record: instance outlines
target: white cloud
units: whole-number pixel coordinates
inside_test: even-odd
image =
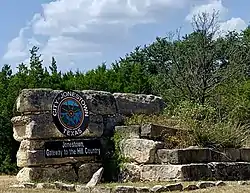
[[[192,21],[193,16],[197,15],[203,12],[205,12],[211,14],[215,11],[219,11],[219,24],[218,22],[219,28],[220,28],[218,34],[215,36],[217,37],[220,35],[224,35],[229,31],[235,31],[239,32],[247,27],[247,25],[245,21],[241,18],[236,18],[232,17],[231,19],[226,20],[226,16],[227,16],[229,12],[228,8],[225,7],[222,0],[209,0],[209,3],[195,6],[195,7],[191,9],[190,13],[187,15],[185,19],[190,22]]]
[[[100,55],[105,44],[110,44],[119,45],[119,41],[125,37],[130,27],[140,24],[155,22],[162,18],[161,16],[171,9],[179,9],[185,7],[186,3],[191,2],[188,0],[109,0],[57,0],[41,6],[43,7],[43,13],[36,13],[26,27],[20,31],[19,36],[14,39],[9,43],[7,51],[3,58],[10,61],[19,60],[24,60],[28,55],[28,51],[33,44],[39,46],[44,58],[50,58],[53,54],[58,59],[71,62],[76,57],[83,57],[93,55],[93,56]],[[25,29],[29,31],[29,35],[24,35],[20,32]]]

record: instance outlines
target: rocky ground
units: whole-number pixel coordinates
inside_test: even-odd
[[[196,182],[183,182],[185,183],[180,183],[185,187],[193,185],[200,185],[201,189],[186,191],[184,192],[197,193],[237,193],[250,192],[250,182],[225,182],[226,186],[220,186],[210,187],[208,188],[202,187],[202,183]],[[0,193],[34,193],[44,193],[46,190],[46,193],[57,193],[62,192],[66,193],[69,191],[62,191],[55,189],[48,189],[26,188],[27,189],[21,188],[11,188],[10,186],[17,183],[14,176],[0,176]],[[143,183],[128,183],[126,184],[122,184],[123,187],[132,187],[130,186],[137,187],[146,187],[144,186],[150,187],[151,191],[154,192],[158,192],[159,188],[163,187],[172,186],[169,184],[174,184],[172,183],[147,183],[149,184]],[[134,191],[129,191],[122,188],[121,189],[121,184],[104,184],[103,187],[117,189],[119,186],[121,191],[116,191],[114,192],[121,193],[131,193],[129,192],[139,193],[138,188]],[[100,186],[95,189],[97,190],[101,190],[98,192],[103,192],[103,190]],[[173,193],[176,192],[176,193],[181,191],[172,191]],[[82,191],[88,193],[90,192]],[[99,191],[95,191],[96,193]],[[204,182],[203,185],[204,187]]]

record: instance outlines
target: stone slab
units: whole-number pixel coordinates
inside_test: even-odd
[[[163,99],[160,97],[152,95],[137,94],[123,93],[114,93],[113,96],[115,97],[118,111],[118,113],[129,116],[135,114],[147,114],[145,115],[157,114],[161,112],[164,109],[165,105]]]
[[[51,167],[42,168],[38,167],[34,167],[30,168],[26,167],[21,169],[18,173],[16,177],[19,182],[35,182],[39,181],[40,182],[52,182],[57,181],[76,182],[77,180],[77,176],[73,167],[71,166],[61,166],[57,168]]]
[[[17,111],[22,113],[33,112],[38,112],[51,111],[51,107],[53,99],[55,98],[57,94],[61,92],[60,90],[44,89],[23,89],[18,97],[16,102],[17,106]],[[89,111],[93,113],[94,114],[99,114],[103,115],[110,114],[115,114],[117,110],[116,107],[116,102],[114,97],[111,93],[107,92],[99,91],[87,90],[83,90],[85,91],[78,91],[86,101]]]
[[[236,154],[237,157],[234,159],[232,159],[232,156],[234,156],[233,152],[231,150],[230,153],[227,149],[226,153],[224,152],[215,151],[215,150],[208,148],[187,148],[185,149],[159,149],[157,152],[157,161],[158,163],[169,164],[179,164],[200,163],[205,163],[212,162],[227,161],[229,162],[238,158],[238,155]]]
[[[240,151],[240,160],[244,162],[250,162],[250,148],[241,148]]]
[[[20,141],[24,139],[44,139],[61,138],[65,138],[65,137],[57,128],[53,122],[52,115],[50,114],[40,114],[38,115],[31,115],[19,116],[12,118],[13,128],[13,132],[14,132],[13,136],[15,140]],[[102,116],[94,115],[90,115],[90,122],[88,127],[85,131],[80,137],[99,137],[103,134],[104,126]]]
[[[17,158],[17,166],[20,167],[25,167],[40,166],[55,165],[66,164],[82,162],[82,163],[95,162],[100,162],[100,160],[98,157],[92,156],[74,157],[54,158],[46,158],[45,155],[45,151],[43,150],[29,150],[19,149],[16,156]]]
[[[152,140],[142,139],[127,139],[121,141],[120,146],[121,154],[127,159],[132,162],[141,163],[154,163],[155,161],[155,156],[157,149],[161,148],[165,145],[161,142],[157,142]]]

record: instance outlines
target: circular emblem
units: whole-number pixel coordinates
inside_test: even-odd
[[[68,136],[72,137],[81,135],[85,130],[88,126],[89,118],[89,114],[87,106],[84,100],[80,94],[74,91],[65,91],[58,94],[53,101],[52,106],[52,114],[53,120],[56,126],[60,132],[67,136]]]

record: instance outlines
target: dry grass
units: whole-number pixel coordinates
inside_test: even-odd
[[[62,193],[62,191],[54,190],[47,190],[29,189],[19,189],[9,188],[9,186],[13,184],[17,184],[15,177],[11,176],[0,176],[0,193],[45,193],[43,192],[50,193]],[[224,187],[219,187],[204,189],[203,190],[189,191],[189,193],[246,193],[250,192],[250,185],[241,186],[234,182],[227,183],[230,184]],[[151,186],[156,184],[154,183],[148,184],[140,183],[138,184],[135,185],[139,186]],[[119,184],[109,184],[109,186],[114,186]],[[136,184],[125,184],[128,185],[134,185]],[[187,182],[183,184],[187,184],[191,182]],[[63,193],[68,193],[65,191],[63,191]],[[156,183],[159,184],[164,184],[162,183]]]

